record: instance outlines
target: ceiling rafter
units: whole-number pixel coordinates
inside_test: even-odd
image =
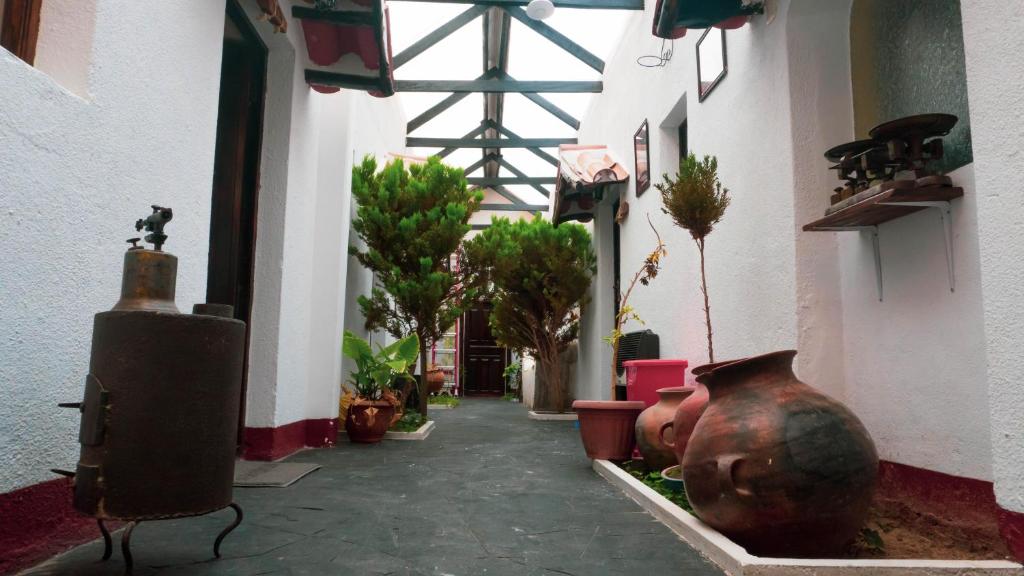
[[[557,0],[557,7],[562,8],[585,9],[644,11],[644,0]],[[471,4],[502,7],[514,6],[521,7],[528,5],[530,0],[407,0],[407,1],[442,4]]]
[[[463,93],[454,93],[443,99],[437,104],[422,113],[412,120],[407,123],[407,134],[412,132],[453,106],[470,95],[472,93],[467,92]],[[498,70],[489,70],[476,79],[480,80],[494,78],[498,75]]]
[[[393,61],[395,70],[457,31],[486,12],[490,8],[485,5],[475,5],[464,11],[411,45],[394,57]]]
[[[526,204],[514,203],[512,204],[481,204],[480,209],[482,210],[497,211],[511,211],[534,212],[546,212],[550,205],[544,204]]]
[[[500,93],[542,92],[547,93],[600,93],[603,89],[603,83],[599,81],[524,81],[505,79],[479,79],[475,80],[398,80],[394,82],[396,92],[405,92]]]
[[[501,8],[514,18],[588,66],[600,73],[604,72],[605,65],[604,61],[549,25],[529,17],[524,10],[515,6],[509,6]]]
[[[577,138],[477,138],[473,137],[453,138],[407,137],[407,146],[411,147],[455,149],[464,148],[552,148],[567,144],[577,144]],[[482,127],[475,130],[483,130]]]

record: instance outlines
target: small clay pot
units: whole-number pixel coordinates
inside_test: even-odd
[[[666,423],[670,424],[675,416],[678,405],[695,392],[693,387],[675,387],[661,388],[656,391],[660,398],[658,402],[644,410],[637,419],[635,429],[637,446],[648,469],[654,471],[659,471],[678,463],[677,459],[672,447],[661,440],[660,431]]]
[[[641,401],[590,401],[578,400],[573,403],[573,409],[577,412],[581,436],[588,458],[621,461],[630,459],[635,441],[635,427],[636,419],[646,406]]]
[[[779,557],[834,557],[846,547],[865,523],[877,480],[878,458],[872,439],[858,418],[848,408],[797,379],[791,367],[796,351],[786,351],[720,364],[700,373],[697,380],[708,388],[711,401],[690,437],[682,463],[685,488],[692,507],[700,519],[755,555]]]
[[[377,443],[382,440],[391,424],[396,408],[390,403],[385,401],[356,401],[349,409],[345,424],[345,429],[351,442],[360,443]]]

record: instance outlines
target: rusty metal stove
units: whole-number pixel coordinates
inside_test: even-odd
[[[236,520],[215,539],[214,554],[219,558],[221,541],[242,521],[242,510],[232,499],[233,480],[245,337],[245,323],[232,318],[232,306],[198,303],[191,314],[181,314],[174,305],[177,258],[161,249],[167,238],[162,229],[174,216],[170,209],[153,205],[153,214],[136,224],[136,229],[150,232],[144,239],[155,246],[152,250],[137,246],[138,238],[129,239],[133,246],[125,253],[121,297],[112,310],[95,315],[90,367],[83,402],[60,405],[81,410],[80,458],[75,472],[54,471],[74,478],[74,508],[96,518],[106,545],[103,560],[110,558],[113,544],[103,521],[129,521],[121,540],[128,575],[133,567],[130,545],[131,533],[139,522],[202,515],[230,507],[236,512]]]

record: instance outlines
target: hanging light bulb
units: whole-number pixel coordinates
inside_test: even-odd
[[[531,19],[538,20],[543,20],[551,16],[554,12],[555,8],[552,0],[531,0],[526,9],[527,14]]]

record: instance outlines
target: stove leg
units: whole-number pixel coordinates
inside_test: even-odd
[[[220,546],[225,537],[236,528],[240,525],[243,519],[243,512],[241,507],[236,503],[232,502],[229,506],[234,510],[236,517],[232,524],[225,528],[216,538],[214,546],[214,553],[216,558],[221,558]]]
[[[132,532],[139,522],[133,522],[135,521],[129,523],[122,534],[121,543],[122,554],[125,562],[125,574],[129,576],[133,574],[133,559],[130,548]]]
[[[97,519],[97,523],[102,535],[104,542],[104,552],[101,561],[106,561],[110,559],[112,555],[112,539],[110,533],[106,528],[103,519]]]

